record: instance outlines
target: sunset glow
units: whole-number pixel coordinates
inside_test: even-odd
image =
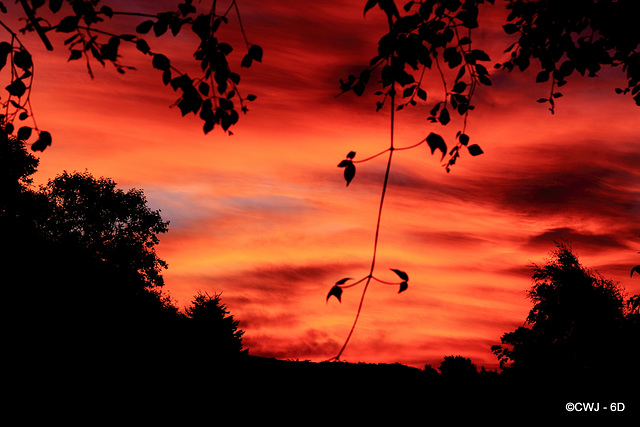
[[[170,231],[159,238],[158,255],[169,263],[164,291],[182,308],[199,292],[218,293],[245,332],[243,343],[251,355],[318,361],[335,357],[349,332],[360,300],[362,285],[344,290],[341,303],[326,295],[338,279],[366,277],[371,262],[377,213],[387,155],[358,164],[355,179],[347,187],[338,164],[352,150],[359,161],[389,147],[390,124],[388,107],[376,113],[375,80],[361,98],[349,93],[339,95],[339,79],[360,71],[376,53],[377,44],[387,20],[376,8],[363,17],[363,3],[332,0],[311,2],[243,0],[239,4],[247,36],[264,49],[264,62],[242,70],[241,90],[258,96],[228,136],[218,129],[205,136],[199,119],[171,107],[177,96],[161,82],[160,73],[133,48],[123,51],[123,63],[137,67],[123,76],[96,63],[93,81],[82,62],[68,63],[67,51],[46,52],[34,34],[24,37],[37,61],[32,99],[36,121],[54,135],[53,145],[42,153],[35,182],[38,186],[66,170],[113,178],[120,188],[142,188],[152,209],[160,209]],[[372,282],[358,324],[342,359],[350,362],[399,363],[419,367],[438,364],[445,355],[461,355],[490,370],[499,364],[489,347],[500,343],[501,335],[523,324],[532,305],[526,294],[531,285],[531,264],[543,264],[559,239],[568,241],[583,264],[620,283],[630,295],[640,293],[640,279],[628,277],[631,267],[638,264],[640,197],[640,132],[637,107],[630,98],[613,92],[625,83],[620,70],[603,70],[597,79],[574,77],[563,89],[554,114],[535,100],[548,95],[548,85],[535,83],[535,74],[492,70],[493,87],[480,87],[465,131],[485,152],[479,157],[464,154],[448,175],[425,143],[411,150],[395,152],[382,218],[375,275],[383,280],[397,280],[391,267],[409,273],[409,289],[399,294],[397,287]],[[462,125],[457,117],[446,127],[426,122],[430,103],[398,112],[395,127],[396,147],[415,145],[433,131],[452,142]],[[151,48],[178,57],[183,51],[186,68],[194,45],[189,36],[149,38]],[[510,37],[500,32],[476,36],[491,57],[490,67],[501,59]],[[431,98],[442,96],[441,82],[434,72]],[[148,3],[153,10],[175,7],[173,1]],[[146,3],[121,1],[123,10]],[[239,37],[231,20],[229,38]],[[498,4],[490,16],[500,22]],[[235,53],[238,68],[243,53]]]

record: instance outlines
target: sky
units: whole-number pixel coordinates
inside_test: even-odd
[[[368,275],[386,160],[384,155],[358,165],[355,178],[348,187],[337,164],[352,150],[358,161],[389,147],[390,119],[388,108],[376,113],[374,88],[360,98],[351,93],[339,96],[339,79],[359,72],[376,53],[377,41],[384,33],[387,18],[376,8],[363,16],[364,1],[323,0],[312,2],[239,0],[242,22],[250,42],[263,46],[264,61],[241,71],[243,92],[258,96],[229,135],[218,129],[204,136],[200,120],[171,107],[178,95],[161,83],[160,72],[133,48],[124,48],[122,62],[137,68],[123,75],[94,63],[95,79],[90,78],[82,61],[68,63],[62,37],[52,36],[57,50],[48,54],[33,35],[23,37],[36,62],[32,102],[38,126],[53,133],[54,144],[41,154],[35,182],[40,185],[65,170],[113,178],[121,189],[142,188],[152,209],[158,209],[170,224],[156,251],[168,264],[164,290],[180,308],[188,305],[197,292],[217,293],[245,333],[242,341],[251,354],[282,359],[322,361],[336,356],[349,332],[360,300],[362,285],[343,290],[342,303],[325,297],[335,282],[346,277],[357,279]],[[543,265],[559,239],[567,240],[584,265],[620,283],[630,296],[640,292],[640,279],[628,277],[631,267],[638,264],[640,196],[640,130],[637,124],[638,108],[629,97],[614,94],[614,88],[624,86],[621,70],[605,70],[595,79],[575,77],[563,89],[554,115],[535,100],[548,95],[549,86],[534,83],[534,72],[508,73],[491,68],[493,87],[478,90],[465,133],[485,151],[480,157],[462,156],[449,175],[424,143],[412,150],[395,151],[381,222],[375,277],[396,282],[392,267],[409,273],[409,289],[399,294],[396,287],[373,282],[368,291],[357,327],[341,359],[349,362],[400,363],[421,368],[428,364],[437,367],[445,356],[461,355],[491,370],[498,366],[490,347],[504,334],[522,325],[532,305],[528,298],[533,264]],[[434,131],[450,142],[462,125],[457,117],[446,127],[426,121],[431,103],[443,97],[437,75],[429,74],[429,104],[403,110],[396,115],[395,146],[412,146]],[[187,34],[181,37],[146,38],[152,49],[167,54],[188,71],[195,38]],[[512,42],[506,34],[493,32],[476,34],[494,63],[506,59],[502,50]],[[173,10],[175,1],[106,3],[122,10]],[[224,37],[239,50],[230,56],[238,65],[243,56],[236,19],[232,18]],[[142,17],[122,19],[117,24],[131,33]],[[493,10],[486,18],[499,24],[502,12]]]

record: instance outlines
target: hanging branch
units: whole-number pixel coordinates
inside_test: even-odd
[[[405,271],[390,269],[400,278],[401,282],[391,282],[374,277],[383,206],[388,185],[394,151],[414,149],[425,142],[429,147],[432,155],[437,151],[442,153],[441,161],[449,154],[449,158],[445,165],[447,173],[459,157],[461,147],[466,146],[473,157],[483,153],[477,144],[469,145],[469,137],[465,133],[468,114],[473,108],[470,103],[477,82],[491,85],[486,68],[476,62],[490,59],[484,52],[470,49],[470,32],[475,20],[474,14],[453,14],[454,10],[447,12],[444,8],[433,14],[425,8],[430,3],[421,3],[419,13],[401,18],[393,0],[369,0],[365,7],[365,13],[377,4],[387,15],[390,28],[389,33],[380,39],[378,50],[379,55],[370,61],[370,67],[361,72],[358,78],[351,74],[345,81],[339,80],[342,93],[352,90],[358,96],[362,95],[373,71],[381,66],[381,84],[386,90],[378,91],[374,94],[384,97],[375,104],[378,112],[390,98],[390,147],[360,161],[354,160],[356,152],[351,150],[338,166],[344,169],[344,177],[348,187],[356,175],[355,164],[366,162],[389,152],[378,212],[371,265],[368,275],[351,284],[346,284],[351,278],[340,279],[327,294],[327,302],[332,295],[341,302],[342,290],[364,282],[364,286],[354,321],[342,347],[333,360],[339,360],[346,348],[353,334],[361,313],[365,297],[372,280],[387,285],[399,285],[399,293],[407,290],[409,277]],[[431,108],[428,122],[446,125],[451,121],[448,106],[465,118],[463,128],[456,134],[457,144],[449,152],[446,143],[439,134],[431,132],[419,142],[405,147],[396,148],[394,142],[395,113],[410,105],[417,105],[416,98],[427,102],[427,92],[422,86],[426,70],[431,68],[434,62],[443,85],[444,99]],[[440,62],[440,55],[450,69],[460,68],[454,83],[450,89]],[[458,24],[469,28],[469,36],[461,38],[457,31]],[[400,89],[405,102],[396,105],[396,89]],[[406,68],[420,73],[417,83],[412,72],[407,72]],[[469,75],[469,85],[461,80],[467,71]],[[412,8],[415,2],[409,2],[405,8],[406,12]],[[447,45],[455,39],[456,46]]]

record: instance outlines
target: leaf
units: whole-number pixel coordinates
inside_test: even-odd
[[[426,140],[431,150],[431,152],[433,155],[436,149],[440,150],[443,153],[442,156],[443,159],[446,154],[447,148],[446,144],[443,138],[439,134],[431,133],[427,136]]]
[[[459,137],[459,139],[460,143],[466,146],[466,144],[467,146],[470,139],[469,136],[465,134],[461,134]]]
[[[343,290],[338,286],[336,285],[332,287],[327,296],[326,300],[328,303],[328,301],[331,296],[335,296],[338,300],[340,303],[341,301],[341,297]]]
[[[205,121],[205,123],[203,126],[203,131],[205,135],[209,133],[212,129],[213,130],[215,123],[212,121]]]
[[[635,272],[639,274],[637,275],[640,275],[640,265],[637,265],[631,269],[630,277],[633,277],[633,273]]]
[[[489,78],[486,74],[479,74],[478,76],[478,80],[483,84],[487,86],[491,86],[492,84],[491,80]]]
[[[248,54],[252,59],[258,62],[262,62],[263,55],[263,51],[261,47],[257,45],[251,45],[249,49]]]
[[[364,10],[364,14],[365,14],[378,3],[378,0],[368,0],[365,6]]]
[[[252,57],[248,54],[246,54],[243,58],[241,62],[241,67],[248,68],[252,65],[252,61],[253,61]]]
[[[454,86],[452,90],[452,92],[459,93],[463,93],[465,90],[467,86],[467,84],[466,83],[462,81],[458,81]]]
[[[476,144],[474,144],[469,146],[468,147],[469,152],[472,156],[476,156],[482,154],[483,154],[483,150]]]
[[[547,71],[544,70],[539,72],[536,78],[536,82],[539,83],[545,82],[549,80],[550,73]]]
[[[49,0],[49,10],[50,8],[51,12],[56,13],[60,10],[63,2],[63,0]]]
[[[450,115],[446,107],[444,107],[441,111],[438,119],[442,125],[447,125],[450,121]]]
[[[170,22],[170,17],[169,19],[166,15],[162,15],[153,25],[153,31],[156,37],[160,37],[161,36],[168,30]]]
[[[183,92],[189,90],[193,88],[193,82],[191,78],[186,74],[184,74],[170,80],[170,83],[174,91],[180,88]]]
[[[6,64],[7,60],[7,56],[13,51],[12,45],[6,42],[0,42],[0,71]]]
[[[113,14],[113,9],[107,6],[102,6],[99,12],[110,18],[112,18]]]
[[[171,30],[172,35],[174,36],[178,35],[182,27],[183,23],[182,21],[176,19],[172,19],[169,24],[169,27]]]
[[[356,172],[356,168],[355,167],[351,161],[349,161],[349,163],[345,168],[344,173],[344,177],[346,181],[346,185],[348,186],[354,177]]]
[[[456,47],[449,47],[444,50],[443,55],[445,62],[447,62],[450,68],[454,68],[461,64],[463,58],[459,51],[458,52]]]
[[[155,21],[149,20],[143,22],[136,27],[136,32],[140,33],[141,34],[146,34],[153,28],[154,22]]]
[[[83,51],[82,50],[72,49],[68,61],[77,60],[81,58],[82,57]]]
[[[147,54],[150,52],[150,48],[147,42],[143,39],[138,39],[136,42],[136,48],[140,51],[145,54]]]
[[[344,278],[336,282],[336,285],[340,285],[345,283],[347,281],[353,279],[351,278]]]
[[[407,88],[403,90],[403,96],[404,98],[408,97],[412,95],[416,88],[416,86],[412,86]]]
[[[160,70],[166,71],[170,69],[170,61],[165,55],[161,54],[154,54],[153,56],[152,63],[153,67]]]
[[[20,128],[19,129],[17,133],[17,139],[23,141],[25,141],[31,136],[32,132],[32,128],[25,126],[24,126]]]
[[[248,94],[246,97],[246,100],[249,101],[253,101],[258,98],[257,97],[257,96],[252,94]]]
[[[17,78],[6,87],[6,90],[11,94],[9,95],[20,97],[25,93],[27,88],[21,79]]]
[[[343,167],[345,168],[344,173],[344,177],[346,181],[346,185],[348,186],[355,175],[355,166],[354,166],[352,161],[350,160],[343,160],[339,163],[338,167]]]
[[[346,155],[347,159],[353,159],[355,157],[356,153],[355,151],[351,151]]]
[[[27,70],[32,67],[33,64],[31,55],[27,50],[22,49],[14,54],[14,64],[18,67],[24,70]]]
[[[69,33],[75,31],[77,28],[80,16],[72,15],[66,17],[61,20],[59,24],[55,27],[57,32]]]
[[[168,85],[170,82],[172,78],[171,72],[170,69],[167,69],[163,72],[162,77],[162,78],[164,85]]]
[[[208,96],[210,88],[210,85],[207,83],[203,81],[199,84],[199,85],[198,89],[201,94],[205,96]]]
[[[482,50],[476,49],[475,49],[470,52],[475,60],[484,61],[490,61],[490,58],[488,54]]]
[[[194,13],[196,12],[196,8],[191,4],[191,1],[184,1],[186,2],[178,5],[178,6],[183,16],[185,17],[190,13]]]
[[[409,279],[408,274],[403,271],[395,269],[389,269],[398,275],[403,281],[408,281]]]
[[[400,287],[398,293],[401,293],[408,289],[408,283],[405,281],[404,281],[400,283]]]
[[[33,143],[31,147],[33,151],[43,151],[49,146],[52,144],[52,138],[49,132],[45,131],[41,131],[39,135],[39,139],[35,142]]]

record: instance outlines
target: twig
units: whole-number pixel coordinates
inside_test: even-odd
[[[367,290],[372,278],[375,267],[381,220],[381,218],[390,171],[394,148],[395,100],[395,92],[392,88],[391,101],[391,111],[390,148],[386,150],[389,154],[379,206],[376,227],[372,260],[369,274],[366,278],[366,282],[361,297],[356,315],[350,331],[340,351],[334,359],[339,360],[347,345],[353,333],[361,312],[364,300]]]
[[[34,14],[33,10],[31,8],[28,4],[26,0],[21,0],[19,1],[23,8],[26,14],[29,21],[34,27],[37,33],[43,42],[47,50],[53,51],[53,47],[51,43],[45,33],[43,29],[40,25]]]

